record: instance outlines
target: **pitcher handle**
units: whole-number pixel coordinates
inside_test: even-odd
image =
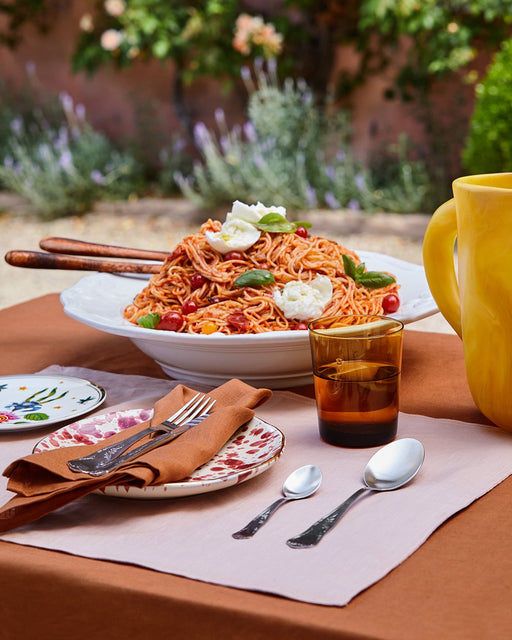
[[[457,223],[455,201],[453,198],[440,206],[433,214],[426,231],[423,244],[423,259],[428,285],[441,313],[459,336],[462,338],[460,296],[459,287],[454,264],[454,248],[457,235]]]

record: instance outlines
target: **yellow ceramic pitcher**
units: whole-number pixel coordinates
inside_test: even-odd
[[[453,182],[454,198],[440,206],[433,215],[426,232],[423,247],[424,267],[431,292],[441,312],[463,341],[467,379],[475,403],[482,413],[499,426],[512,432],[512,172],[461,177]],[[455,271],[454,260],[455,239],[457,240],[458,276]]]

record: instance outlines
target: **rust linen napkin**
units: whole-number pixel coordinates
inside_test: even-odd
[[[253,417],[255,408],[267,400],[272,394],[271,390],[254,388],[237,379],[233,379],[207,394],[217,400],[210,415],[195,427],[178,438],[99,478],[71,471],[66,464],[68,460],[91,453],[105,445],[105,441],[95,445],[66,447],[27,456],[11,463],[2,474],[9,478],[7,489],[17,494],[0,508],[0,532],[4,532],[33,521],[81,497],[110,484],[131,484],[139,487],[175,481],[185,478],[194,470],[212,458],[238,428]],[[195,391],[183,385],[179,385],[155,404],[151,420],[125,430],[108,440],[112,442],[122,439],[151,425],[157,425],[170,416],[194,395]]]

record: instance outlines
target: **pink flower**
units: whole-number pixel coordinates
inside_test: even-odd
[[[236,28],[241,31],[243,30],[248,31],[252,30],[253,18],[248,14],[244,13],[239,15],[236,21]]]
[[[84,14],[83,14],[80,20],[79,25],[81,30],[88,33],[92,32],[94,29],[94,24],[92,15],[90,13],[86,13]]]
[[[274,25],[270,23],[265,23],[261,17],[253,17],[244,13],[237,18],[236,23],[234,38],[232,42],[234,49],[245,55],[251,54],[251,45],[262,47],[264,56],[268,58],[273,57],[281,52],[283,39],[282,35],[276,32]]]
[[[14,414],[3,411],[0,411],[0,423],[7,422],[19,419],[19,416],[18,416]]]
[[[250,47],[246,39],[239,35],[234,38],[233,42],[233,46],[235,50],[247,56],[250,52]]]
[[[271,39],[275,34],[275,27],[271,24],[262,25],[259,29],[254,31],[253,40],[255,44],[263,45],[267,41]]]
[[[126,5],[124,0],[105,0],[104,5],[106,12],[110,15],[114,17],[118,17],[122,15],[126,9]]]
[[[109,51],[113,51],[118,48],[123,40],[123,35],[117,30],[113,29],[109,29],[102,33],[100,41],[101,45],[105,50]]]

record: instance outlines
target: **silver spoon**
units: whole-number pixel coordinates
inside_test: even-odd
[[[320,485],[322,480],[322,474],[320,468],[315,465],[307,465],[297,469],[288,476],[283,484],[282,490],[284,497],[278,499],[263,511],[240,530],[232,534],[232,538],[243,539],[251,537],[256,533],[277,509],[287,501],[301,499],[309,496],[316,492]]]
[[[309,548],[319,543],[322,538],[339,520],[356,499],[366,491],[387,491],[400,488],[412,479],[422,466],[424,458],[424,448],[421,442],[412,438],[403,438],[395,441],[385,446],[375,453],[366,465],[363,474],[363,480],[365,487],[359,489],[344,502],[327,515],[320,519],[300,534],[287,540],[287,546],[294,548]]]

